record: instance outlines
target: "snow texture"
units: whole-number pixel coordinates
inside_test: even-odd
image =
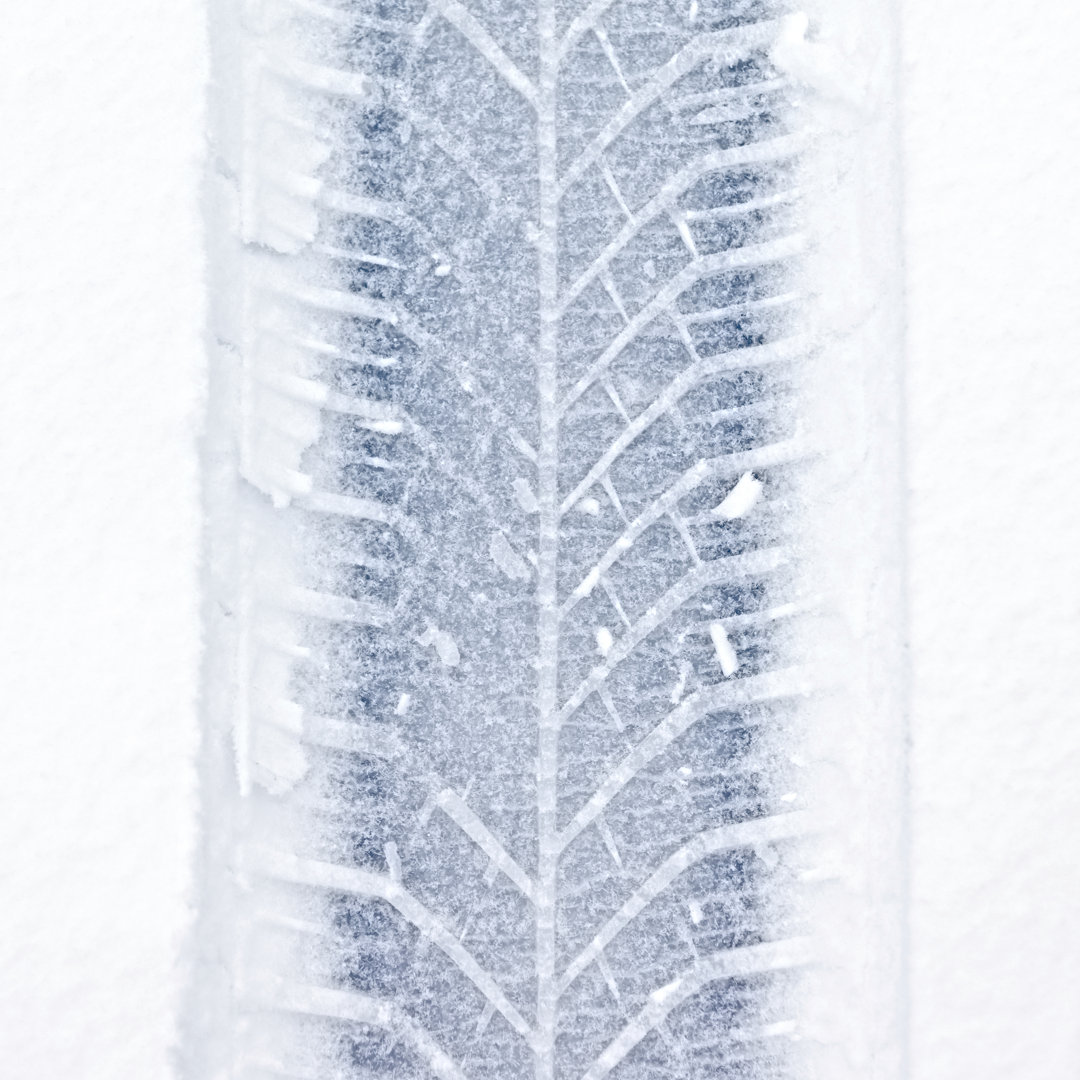
[[[199,179],[204,165],[205,26],[200,5],[117,0],[106,5],[17,5],[6,11],[0,41],[0,223],[0,348],[4,390],[0,400],[0,686],[4,732],[0,768],[0,917],[0,1074],[7,1080],[145,1080],[169,1076],[185,971],[179,957],[189,921],[195,843],[200,519],[197,447],[204,365],[205,288]]]
[[[866,193],[837,170],[865,129],[889,139],[881,69],[845,69],[830,34],[809,40],[810,19],[765,0],[472,3],[267,3],[218,12],[215,335],[207,472],[211,541],[207,706],[210,734],[204,948],[230,957],[198,982],[190,1068],[309,1075],[484,1078],[799,1076],[824,1054],[863,1077],[896,1075],[900,859],[896,828],[880,813],[900,787],[896,517],[879,508],[890,458],[865,447],[867,413],[894,429],[895,218],[860,240],[883,254],[884,276],[846,257],[843,296],[820,272],[851,239],[835,208]],[[876,524],[834,583],[812,569],[858,505]],[[822,966],[818,955],[848,913],[870,902],[876,915]],[[857,998],[874,1003],[872,1024],[829,1017]],[[838,840],[836,815],[869,808]]]
[[[1080,437],[1080,259],[1080,161],[1075,134],[1080,128],[1079,8],[1055,2],[946,6],[920,1],[906,4],[904,27],[905,252],[908,265],[908,342],[910,622],[912,653],[912,1075],[919,1080],[1042,1078],[1064,1080],[1080,1073],[1080,941],[1074,914],[1079,893],[1080,711],[1075,686],[1080,643]]]
[[[194,417],[202,388],[200,211],[204,87],[202,5],[84,4],[13,6],[0,39],[4,137],[3,416],[3,674],[5,720],[2,907],[0,1072],[15,1079],[169,1077],[188,898],[197,630]],[[1077,545],[1076,363],[1075,154],[1067,134],[1077,127],[1076,10],[1053,0],[942,4],[907,0],[903,6],[909,367],[907,371],[913,746],[912,1078],[1073,1078],[1080,1063],[1073,899],[1077,892],[1074,826],[1077,816],[1075,692]],[[214,983],[232,928],[220,926],[199,985]],[[214,803],[208,841],[236,829],[229,800]],[[517,506],[534,514],[535,494],[522,473],[512,484]],[[214,1019],[219,1029],[252,1022],[226,1006]],[[833,49],[849,61],[875,53],[849,41]],[[232,747],[224,776],[204,778],[229,791]],[[600,499],[584,500],[581,513],[600,512]],[[211,149],[215,177],[225,160]]]

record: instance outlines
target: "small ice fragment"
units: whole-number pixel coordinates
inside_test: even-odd
[[[384,855],[391,880],[398,883],[401,879],[401,862],[396,843],[390,841],[385,844],[384,849]]]
[[[441,661],[448,666],[457,666],[460,661],[460,653],[452,637],[444,632],[440,632],[435,642],[436,651]]]
[[[681,700],[686,687],[688,676],[691,669],[689,663],[683,662],[679,666],[679,677],[672,691],[670,700],[672,705],[678,705]]]
[[[600,509],[600,505],[597,499],[593,497],[587,497],[580,500],[575,507],[579,512],[587,514],[591,516],[598,516]]]
[[[613,644],[613,637],[609,629],[605,627],[599,627],[596,632],[596,636],[597,648],[602,656],[607,656]]]
[[[717,659],[720,665],[722,673],[726,676],[732,675],[739,667],[738,659],[722,624],[714,621],[710,626],[710,633]]]
[[[623,866],[620,852],[618,850],[614,835],[605,819],[602,816],[598,821],[598,829],[605,846],[612,859],[619,868]]]
[[[489,553],[499,570],[512,580],[530,580],[531,572],[529,565],[514,549],[504,535],[500,532],[494,532],[491,537],[489,545]]]
[[[727,520],[744,517],[754,506],[760,496],[763,486],[762,482],[757,479],[748,471],[742,475],[734,487],[713,511],[713,516]]]
[[[611,479],[609,474],[605,473],[601,481],[601,485],[612,505],[619,514],[625,518],[625,514],[618,494]]]
[[[702,921],[703,915],[703,911],[699,902],[693,898],[688,901],[688,908],[692,922],[697,926]]]
[[[681,766],[678,770],[678,772],[681,776],[686,777],[692,776],[693,772],[692,768],[688,766]]]
[[[407,712],[411,702],[411,695],[407,693],[402,693],[393,713],[398,716],[404,716]]]
[[[624,731],[624,725],[609,691],[605,687],[601,687],[598,691],[600,698],[619,732]]]
[[[523,511],[528,514],[539,512],[539,504],[528,481],[518,476],[513,482],[516,500]]]
[[[430,625],[426,631],[417,639],[419,644],[425,646],[433,645],[440,660],[445,666],[454,667],[460,663],[460,654],[457,646],[452,636],[448,633]]]
[[[621,1002],[621,998],[618,989],[613,973],[607,960],[605,955],[601,953],[597,960],[597,965],[600,972],[604,979],[609,991],[616,1002]]]
[[[798,797],[795,792],[788,792],[780,797],[780,801],[787,803],[790,803],[796,801]]]
[[[444,263],[437,266],[434,271],[435,277],[445,277],[450,273],[451,269],[450,265]]]
[[[435,809],[436,803],[435,798],[429,796],[420,809],[417,815],[417,824],[422,828],[426,827]]]
[[[477,1023],[476,1031],[476,1035],[481,1035],[486,1029],[495,1011],[494,1005],[488,1000],[485,1004]]]

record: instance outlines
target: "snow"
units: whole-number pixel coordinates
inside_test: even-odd
[[[200,5],[150,6],[125,0],[94,8],[67,2],[11,8],[2,40],[5,148],[2,448],[3,683],[5,700],[3,942],[0,946],[0,1072],[15,1079],[169,1077],[194,848],[198,532],[195,446],[203,378],[200,180],[203,152],[204,13]],[[904,0],[905,253],[908,285],[908,443],[913,830],[911,1078],[1072,1078],[1080,1065],[1080,940],[1072,923],[1080,882],[1074,832],[1080,817],[1080,738],[1073,678],[1077,658],[1080,456],[1077,449],[1080,244],[1072,135],[1080,126],[1080,88],[1073,56],[1080,17],[1068,4]],[[430,642],[443,663],[461,660],[456,642],[433,625]],[[802,78],[815,79],[815,55],[791,37]],[[526,480],[517,492],[524,511],[536,506]],[[392,878],[400,877],[397,849],[386,854]]]
[[[202,390],[203,321],[200,178],[203,156],[204,25],[201,5],[117,0],[106,5],[26,4],[7,9],[0,41],[0,123],[3,127],[0,214],[0,337],[5,382],[0,404],[0,677],[5,741],[0,763],[2,871],[0,878],[0,1073],[8,1080],[146,1080],[169,1077],[184,935],[188,927],[195,802],[198,543],[196,442]]]
[[[1053,0],[949,4],[907,0],[904,10],[906,253],[908,268],[908,427],[913,843],[912,880],[912,1065],[916,1080],[1072,1078],[1080,1072],[1080,939],[1075,901],[1080,894],[1080,713],[1075,683],[1080,646],[1080,363],[1080,153],[1080,66],[1076,61],[1080,8]]]
[[[730,520],[746,516],[755,505],[763,489],[763,484],[750,473],[744,473],[732,489],[713,512],[719,518]]]
[[[437,655],[442,664],[448,667],[456,667],[460,662],[460,652],[452,634],[430,625],[418,639],[418,644],[434,646]]]
[[[709,628],[711,638],[718,662],[724,675],[730,677],[739,667],[738,658],[722,623],[712,622]]]

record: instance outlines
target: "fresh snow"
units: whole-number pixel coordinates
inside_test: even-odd
[[[198,502],[195,444],[204,385],[202,168],[218,168],[205,144],[206,10],[199,4],[167,10],[124,1],[93,9],[65,2],[11,9],[1,44],[6,158],[2,335],[7,375],[0,432],[3,454],[5,805],[0,1073],[19,1079],[173,1076],[179,1003],[188,972],[195,824]],[[903,0],[904,253],[908,286],[907,437],[911,706],[913,745],[910,1074],[913,1080],[1072,1078],[1080,1064],[1075,1021],[1080,1005],[1074,932],[1077,730],[1072,672],[1077,649],[1075,550],[1080,546],[1075,370],[1078,339],[1074,155],[1067,133],[1077,128],[1076,12],[1061,2],[934,4]],[[291,989],[298,1009],[380,1020],[379,1008],[358,997]],[[791,23],[789,72],[822,93],[812,62],[822,47]],[[829,43],[849,63],[840,89],[875,86],[856,42]],[[488,844],[453,792],[440,794],[442,811]],[[523,470],[509,489],[525,514],[540,509]],[[401,850],[385,847],[386,893],[401,885]],[[286,471],[264,479],[284,503],[302,494]],[[663,690],[675,706],[691,691],[678,670]],[[403,1042],[424,1052],[424,1034],[400,1018]],[[796,1030],[783,1019],[752,1034],[787,1038]],[[401,718],[417,708],[404,689],[390,703]],[[293,230],[310,228],[299,203],[288,202]],[[615,544],[623,551],[637,543],[631,522]],[[686,916],[700,925],[704,909],[691,898]],[[442,258],[432,272],[451,277],[455,260]],[[518,873],[492,846],[496,871]],[[477,1017],[477,1032],[496,1022],[493,1008]],[[325,739],[348,735],[326,720]],[[598,964],[605,995],[612,972]],[[827,877],[828,861],[805,873]]]
[[[196,454],[205,377],[205,287],[200,177],[205,163],[206,14],[200,3],[148,4],[142,0],[116,0],[105,5],[27,3],[6,9],[0,41],[0,236],[0,352],[4,390],[0,398],[0,693],[4,734],[0,765],[0,1074],[7,1080],[156,1080],[172,1075],[192,916],[199,648],[199,466]]]

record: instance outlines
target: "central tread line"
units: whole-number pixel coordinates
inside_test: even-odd
[[[559,849],[557,820],[559,611],[557,581],[560,510],[558,492],[558,434],[560,414],[557,399],[558,346],[558,229],[560,192],[557,171],[556,101],[559,57],[554,0],[540,0],[538,7],[539,57],[539,84],[536,102],[539,194],[538,278],[539,292],[539,332],[537,370],[539,409],[538,483],[539,533],[537,576],[538,658],[538,870],[536,893],[537,1030],[535,1060],[536,1080],[554,1080],[558,987],[556,971],[556,914]]]

